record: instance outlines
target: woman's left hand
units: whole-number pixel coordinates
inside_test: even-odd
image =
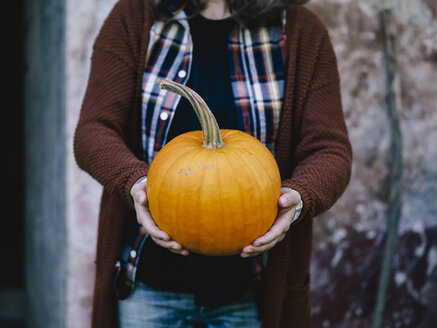
[[[295,213],[295,209],[301,200],[301,196],[297,191],[290,188],[281,188],[281,195],[278,201],[279,209],[277,217],[270,229],[262,236],[258,238],[250,245],[244,247],[240,255],[244,258],[256,256],[264,252],[269,250],[279,242],[283,240],[290,227]]]

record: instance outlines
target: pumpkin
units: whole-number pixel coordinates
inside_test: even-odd
[[[159,80],[160,88],[174,92],[188,99],[192,105],[201,124],[202,130],[185,133],[174,138],[159,151],[151,164],[148,172],[147,191],[150,212],[158,227],[190,251],[206,255],[218,256],[238,254],[243,248],[268,231],[276,217],[278,209],[277,203],[280,195],[281,183],[279,171],[273,155],[260,141],[248,134],[235,130],[220,130],[212,113],[201,97],[191,89],[181,84],[167,80]]]

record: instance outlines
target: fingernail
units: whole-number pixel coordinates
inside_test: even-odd
[[[182,247],[178,245],[174,245],[170,247],[174,250],[180,250],[181,248]]]
[[[180,253],[184,256],[186,256],[190,253],[186,250],[184,250]]]
[[[285,197],[280,197],[280,202],[282,206],[286,206],[287,204],[287,198]]]

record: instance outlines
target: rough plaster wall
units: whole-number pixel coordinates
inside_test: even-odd
[[[87,174],[79,169],[74,159],[72,147],[74,131],[79,115],[81,104],[87,83],[90,66],[90,60],[93,42],[104,20],[116,1],[112,0],[67,0],[66,5],[67,10],[66,25],[66,60],[67,82],[66,95],[67,117],[67,186],[67,212],[68,252],[67,301],[66,328],[85,328],[90,326],[95,267],[94,263],[97,231],[98,211],[100,200],[101,186]]]
[[[387,116],[382,106],[383,102],[384,75],[382,45],[376,13],[377,0],[313,0],[308,6],[318,13],[328,27],[337,54],[342,83],[343,104],[354,150],[353,175],[348,189],[339,201],[331,210],[317,218],[315,222],[316,251],[323,251],[328,244],[335,246],[344,241],[356,230],[375,238],[373,231],[383,226],[387,204],[387,168],[389,139]],[[405,185],[402,230],[407,230],[414,226],[417,232],[424,225],[437,224],[437,148],[432,146],[437,140],[437,80],[436,23],[437,7],[432,0],[417,1],[399,1],[397,14],[401,22],[400,28],[401,54],[400,59],[403,108],[400,112],[404,141]],[[97,216],[100,188],[89,176],[78,169],[72,156],[71,146],[72,138],[88,76],[92,43],[103,21],[116,0],[68,0],[67,5],[67,114],[68,184],[71,188],[67,188],[68,264],[68,302],[67,327],[88,327],[91,310]]]
[[[26,69],[25,76],[25,184],[26,254],[26,283],[29,305],[29,326],[37,328],[58,328],[64,326],[65,316],[65,282],[66,237],[65,216],[65,161],[66,157],[65,140],[65,58],[64,54],[65,46],[65,10],[64,1],[50,0],[34,0],[26,2],[25,21],[26,25],[25,56]]]
[[[388,200],[389,124],[383,102],[385,84],[383,49],[377,13],[383,0],[314,0],[309,5],[326,23],[337,54],[341,78],[343,104],[354,152],[353,172],[350,183],[345,193],[333,208],[315,219],[315,248],[312,265],[312,307],[313,327],[370,327],[383,253],[385,224]],[[403,204],[400,231],[401,235],[394,261],[393,278],[388,297],[385,327],[436,328],[435,303],[437,299],[437,233],[437,139],[437,5],[435,1],[392,0],[384,3],[393,7],[398,24],[397,31],[399,46],[398,62],[402,105],[398,111],[403,135],[404,169]]]
[[[389,140],[388,119],[383,105],[384,87],[384,70],[382,42],[377,16],[378,0],[316,0],[307,5],[316,12],[326,24],[336,51],[341,78],[343,104],[354,152],[353,171],[351,181],[345,193],[334,207],[316,220],[316,235],[321,242],[346,235],[343,229],[346,225],[360,231],[375,229],[383,226],[387,207],[387,169]],[[402,231],[410,228],[418,222],[429,225],[437,224],[437,148],[433,146],[437,141],[437,36],[436,5],[428,1],[394,1],[388,2],[395,5],[397,19],[399,23],[398,31],[400,48],[399,54],[400,82],[402,94],[402,107],[399,111],[404,145],[404,200],[401,227]]]

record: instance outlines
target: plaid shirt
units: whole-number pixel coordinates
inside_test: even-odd
[[[285,13],[282,26],[263,27],[249,30],[236,25],[229,36],[228,48],[231,80],[239,129],[259,139],[273,154],[278,128],[284,92],[286,54]],[[166,78],[186,85],[189,78],[193,52],[193,46],[186,14],[181,8],[173,11],[175,19],[170,22],[156,21],[150,31],[146,65],[143,78],[142,125],[142,141],[144,160],[150,163],[161,148],[165,145],[167,136],[180,96],[159,88],[157,80]],[[134,287],[136,271],[142,247],[148,236],[142,228],[135,221],[129,229],[127,239],[121,258],[117,263],[117,272],[114,286],[119,298],[124,299]],[[262,255],[253,260],[254,279],[260,281],[267,258],[267,254]],[[295,212],[300,213],[302,203]]]
[[[239,129],[257,138],[273,152],[279,121],[283,97],[286,54],[286,47],[285,24],[281,26],[267,27],[250,30],[236,26],[231,33],[228,44],[231,81],[238,121]],[[185,12],[181,10],[175,13],[176,20],[172,23],[157,22],[151,27],[147,56],[147,62],[143,79],[143,94],[142,117],[144,160],[151,164],[154,157],[164,144],[177,106],[180,99],[179,95],[160,89],[157,83],[157,79],[167,79],[186,84],[189,79],[193,52],[193,45]]]

